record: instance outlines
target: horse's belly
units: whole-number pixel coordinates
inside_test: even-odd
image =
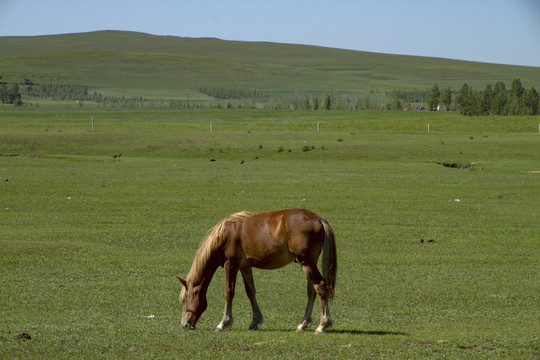
[[[255,267],[262,269],[277,269],[282,267],[292,262],[296,258],[293,254],[288,251],[277,251],[273,252],[264,254],[246,254],[246,260],[247,266]]]

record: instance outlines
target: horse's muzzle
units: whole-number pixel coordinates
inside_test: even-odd
[[[195,326],[191,325],[186,323],[187,324],[183,324],[181,325],[183,329],[188,330],[195,330]]]
[[[195,318],[192,312],[186,312],[182,318],[181,323],[182,328],[186,330],[195,330],[195,327],[194,322],[195,324],[194,318]]]

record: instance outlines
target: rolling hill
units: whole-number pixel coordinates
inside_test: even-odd
[[[359,94],[383,90],[404,89],[425,89],[436,83],[442,88],[458,89],[466,82],[477,90],[499,80],[509,85],[513,78],[520,78],[524,87],[540,89],[540,68],[471,62],[437,58],[384,54],[311,46],[261,42],[228,41],[212,38],[186,38],[121,31],[96,31],[98,32],[26,37],[0,37],[0,74],[7,82],[22,82],[25,77],[37,83],[72,83],[85,84],[103,93],[131,96],[150,96],[162,98],[182,97],[188,92],[196,93],[196,89],[201,86],[244,89],[258,89],[272,96],[289,96],[294,93],[326,93]]]

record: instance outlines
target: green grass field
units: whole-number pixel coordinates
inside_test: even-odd
[[[165,358],[236,359],[299,358],[380,359],[431,358],[436,359],[539,358],[540,260],[540,137],[537,117],[463,117],[454,113],[390,112],[210,111],[46,109],[5,107],[0,109],[0,312],[0,358]],[[325,335],[294,332],[306,305],[305,277],[297,263],[276,271],[253,271],[265,322],[259,332],[247,331],[251,318],[249,302],[240,284],[234,301],[235,329],[217,333],[213,331],[222,316],[224,275],[219,269],[208,291],[209,306],[193,332],[180,329],[179,283],[174,276],[187,274],[197,247],[207,230],[224,217],[240,210],[258,211],[305,206],[326,218],[336,231],[339,261],[337,292],[331,308],[335,326]],[[29,333],[31,340],[16,339],[19,332]],[[446,167],[443,163],[461,165],[465,169]]]

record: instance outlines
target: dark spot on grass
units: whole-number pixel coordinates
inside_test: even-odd
[[[452,168],[460,169],[464,169],[466,170],[471,168],[475,165],[472,163],[462,163],[452,162],[454,163],[448,162],[443,162],[445,163],[438,162],[437,164],[441,165],[445,167]]]
[[[17,340],[22,341],[31,340],[31,336],[28,333],[24,332],[20,332],[15,337]]]

